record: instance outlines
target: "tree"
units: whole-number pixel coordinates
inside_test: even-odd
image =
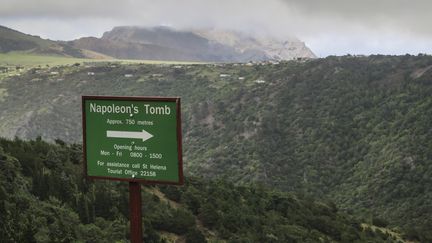
[[[205,237],[204,236],[201,231],[196,228],[192,228],[187,232],[186,237],[186,243],[206,243],[207,241]]]

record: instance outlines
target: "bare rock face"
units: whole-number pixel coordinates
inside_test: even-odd
[[[232,31],[208,30],[200,30],[195,32],[201,36],[206,38],[213,42],[232,47],[239,53],[244,53],[248,52],[259,51],[263,53],[263,58],[271,60],[290,60],[300,58],[316,58],[316,55],[302,42],[295,37],[291,37],[286,40],[282,40],[274,38],[255,36],[244,33]]]

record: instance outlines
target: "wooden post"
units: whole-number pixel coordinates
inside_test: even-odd
[[[140,183],[136,182],[129,182],[129,186],[130,220],[130,235],[131,243],[142,243],[142,223],[141,200],[141,187]]]

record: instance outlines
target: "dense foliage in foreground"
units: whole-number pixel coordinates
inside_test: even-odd
[[[398,237],[381,229],[364,228],[348,216],[341,214],[333,204],[328,205],[311,199],[303,199],[290,194],[273,191],[257,186],[238,186],[222,181],[206,182],[196,178],[187,178],[185,187],[165,186],[161,187],[145,186],[142,194],[143,206],[144,235],[146,242],[156,242],[171,241],[181,238],[189,242],[223,241],[232,242],[341,242],[395,242]],[[19,140],[12,141],[0,139],[0,239],[4,242],[111,242],[116,241],[123,242],[128,239],[128,200],[127,183],[120,183],[104,181],[88,182],[82,177],[81,148],[77,145],[67,145],[60,141],[55,144],[49,144],[40,140],[26,142]]]

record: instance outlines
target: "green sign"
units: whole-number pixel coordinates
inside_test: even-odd
[[[86,175],[90,178],[136,181],[154,183],[183,184],[180,108],[180,98],[152,97],[116,97],[94,96],[82,96],[83,124],[83,138],[85,170]]]

